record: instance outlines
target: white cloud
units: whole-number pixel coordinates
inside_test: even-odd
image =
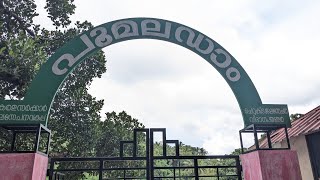
[[[126,84],[120,84],[110,75],[109,79],[117,89],[111,91],[115,94],[105,94],[106,100],[106,107],[127,110],[150,127],[167,127],[169,135],[186,143],[201,145],[214,154],[228,153],[239,146],[238,130],[242,128],[241,117],[236,101],[228,86],[212,67],[195,55],[173,45],[165,45],[147,42],[141,42],[117,49],[105,50],[111,61],[121,61],[123,66],[132,59],[152,69],[138,68],[138,71],[130,70],[130,76],[139,76],[139,71],[143,76],[145,72],[156,72],[150,76],[137,79],[138,84],[134,86]],[[316,24],[303,22],[311,16],[315,18],[316,11],[290,12],[289,18],[285,13],[279,13],[279,20],[274,17],[268,18],[275,4],[271,4],[264,9],[261,5],[256,12],[254,8],[258,6],[250,1],[243,4],[230,4],[219,1],[205,7],[201,11],[197,11],[197,6],[188,4],[179,9],[177,15],[173,15],[171,8],[167,8],[165,15],[155,11],[140,11],[147,15],[157,13],[159,17],[168,16],[170,20],[176,20],[206,33],[229,51],[243,66],[257,87],[264,103],[291,103],[296,106],[300,104],[309,108],[308,103],[318,104],[314,101],[318,86],[316,72],[317,66],[310,66],[310,64],[319,64],[314,58],[316,54],[316,43],[319,42],[316,32],[306,35],[304,29],[296,27],[298,23],[315,28]],[[209,8],[213,14],[212,18],[204,17],[204,12],[208,12]],[[113,68],[110,61],[109,72],[117,71],[121,72],[121,68]],[[126,68],[137,68],[136,64],[130,66],[131,61]],[[152,64],[160,67],[161,71],[152,68]],[[120,51],[130,50],[125,54],[120,55]],[[290,110],[301,109],[302,106],[290,109]],[[131,9],[132,14],[138,13]],[[124,93],[126,98],[121,98]],[[122,59],[126,58],[125,64]],[[245,140],[247,145],[249,140]],[[113,100],[116,96],[117,100]]]
[[[88,1],[78,0],[76,13],[71,19],[80,21],[88,20],[97,25],[114,20],[131,17],[152,17],[166,19],[178,22],[194,28],[207,35],[219,43],[235,57],[247,72],[255,85],[264,103],[288,104],[291,112],[306,112],[320,103],[320,97],[317,91],[320,86],[318,69],[320,64],[318,58],[318,46],[320,39],[320,26],[317,19],[320,15],[320,2],[308,1],[259,1],[248,0],[236,1],[230,0],[220,1],[216,0],[196,1],[186,0],[164,1],[136,0],[110,1],[94,0]],[[195,54],[183,48],[172,44],[150,40],[136,40],[113,45],[104,49],[108,60],[107,66],[108,70],[103,78],[94,80],[90,91],[93,95],[105,100],[104,111],[119,111],[126,110],[129,114],[143,122],[148,127],[162,127],[167,128],[169,139],[178,139],[187,144],[202,146],[214,154],[225,154],[240,146],[239,141],[238,130],[243,127],[241,114],[235,98],[227,84],[215,69]],[[250,140],[245,140],[247,146]]]

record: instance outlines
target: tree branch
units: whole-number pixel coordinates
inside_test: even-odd
[[[18,21],[22,28],[24,30],[30,35],[33,37],[35,37],[35,35],[33,31],[24,26],[25,22],[19,17],[14,13],[10,11],[4,7],[4,2],[1,0],[0,3],[0,8],[2,8],[5,14],[7,14],[9,16],[14,18]]]

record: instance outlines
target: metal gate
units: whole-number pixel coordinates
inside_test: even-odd
[[[50,169],[48,170],[49,180],[60,179],[64,179],[63,173],[72,172],[89,172],[97,175],[99,180],[110,180],[121,179],[125,180],[134,179],[161,180],[167,180],[171,179],[176,180],[180,179],[187,180],[241,180],[241,167],[239,159],[239,156],[228,155],[218,156],[196,156],[198,155],[184,156],[180,156],[180,144],[178,140],[166,140],[166,128],[152,128],[150,129],[134,129],[134,137],[132,141],[120,141],[120,157],[103,157],[81,158],[51,158],[50,163]],[[65,165],[62,169],[62,163],[73,163],[84,164],[83,168],[69,168]],[[155,141],[155,133],[162,133],[161,145]],[[142,133],[146,143],[139,143],[139,133]],[[154,152],[160,149],[154,147],[159,145],[161,148],[161,152]],[[126,146],[131,146],[130,151]],[[144,155],[140,153],[144,151]]]

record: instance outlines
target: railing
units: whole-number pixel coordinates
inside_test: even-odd
[[[247,153],[258,150],[286,150],[291,149],[288,133],[286,125],[277,125],[256,124],[252,124],[239,131],[239,133],[241,148],[242,153]],[[272,133],[282,128],[283,130],[285,135],[287,146],[288,147],[284,147],[278,148],[272,146]],[[252,133],[254,136],[254,146],[248,150],[245,151],[243,145],[242,134],[244,133]],[[264,133],[265,135],[265,139],[263,138],[261,138],[261,140],[266,141],[264,145],[267,147],[261,147],[260,141],[258,137],[258,133]]]
[[[52,176],[52,180],[65,180],[65,174],[58,172],[54,172]]]
[[[124,179],[122,180],[131,179],[147,179],[149,173],[151,177],[150,179],[180,179],[191,178],[196,180],[210,178],[222,179],[226,178],[229,180],[241,180],[241,168],[238,156],[178,156],[180,157],[172,156],[168,156],[166,157],[154,157],[153,162],[154,166],[147,167],[145,166],[147,159],[143,157],[107,158],[108,157],[100,158],[51,158],[51,167],[48,173],[54,175],[48,179],[52,180],[59,179],[56,174],[60,175],[69,172],[89,172],[98,176],[100,180],[103,179]],[[56,169],[55,166],[60,165],[67,162],[75,164],[75,162],[95,164],[95,166],[79,168],[70,168]],[[215,165],[216,161],[226,162],[224,160],[230,160],[230,165]],[[161,163],[161,162],[166,162],[166,166],[156,165]],[[132,167],[127,165],[131,163]]]
[[[154,157],[154,162],[161,160],[172,160],[171,167],[170,165],[162,166],[156,166],[152,167],[151,171],[151,175],[152,179],[193,179],[197,180],[202,179],[216,179],[241,180],[241,168],[239,158],[239,156],[227,156],[183,156],[175,157],[177,156],[158,157]],[[161,173],[161,170],[171,170],[172,173],[168,175],[162,175],[165,173]]]
[[[147,179],[147,175],[148,167],[143,166],[147,160],[145,157],[99,157],[94,157],[90,158],[52,158],[50,163],[49,176],[49,180],[53,180],[50,175],[56,172],[65,174],[68,172],[86,172],[94,174],[98,176],[99,180],[106,179]],[[128,177],[129,173],[134,170],[137,170],[141,172],[136,174],[136,175]],[[78,164],[77,168],[68,167],[62,168],[54,168],[61,166],[70,166],[71,164],[74,165]],[[129,162],[134,166],[128,166]],[[84,167],[78,167],[82,165]]]
[[[180,156],[179,148],[179,140],[166,140],[166,130],[162,128],[160,129],[134,129],[134,141],[122,141],[120,144],[120,157],[103,157],[81,158],[51,158],[50,165],[50,169],[48,170],[49,180],[54,180],[54,173],[62,173],[67,175],[69,173],[81,173],[85,172],[98,177],[99,180],[103,179],[107,180],[124,179],[122,180],[137,179],[157,180],[170,179],[180,179],[209,180],[213,179],[222,180],[241,180],[241,167],[239,159],[239,156],[226,155],[222,156]],[[138,156],[137,149],[137,132],[145,132],[146,145],[145,154],[143,157]],[[154,155],[154,132],[161,132],[163,145],[161,155]],[[124,146],[131,143],[132,147],[132,154],[128,157],[124,155]],[[167,148],[169,144],[174,144],[175,148],[174,155],[167,156]]]
[[[51,132],[48,128],[41,124],[27,124],[23,125],[19,124],[20,125],[12,124],[1,124],[0,127],[0,132],[3,136],[2,139],[0,134],[0,139],[3,143],[3,147],[0,147],[0,153],[38,153],[47,156],[48,154],[50,144]],[[19,145],[17,145],[17,138],[22,135],[23,141],[19,140],[21,141]],[[32,135],[33,136],[28,136],[28,135]]]

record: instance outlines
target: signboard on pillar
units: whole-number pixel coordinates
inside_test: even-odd
[[[0,124],[36,124],[40,123],[46,125],[50,108],[58,89],[70,72],[87,57],[88,57],[102,48],[123,41],[138,39],[151,39],[167,41],[189,49],[200,56],[215,68],[225,80],[233,92],[238,102],[242,114],[245,127],[252,124],[285,124],[290,128],[290,120],[287,105],[263,104],[257,91],[253,83],[246,72],[238,62],[232,55],[216,42],[207,36],[196,30],[181,24],[167,20],[151,18],[130,18],[110,22],[103,24],[85,32],[76,37],[67,43],[53,54],[41,68],[33,81],[24,99],[20,101],[0,101]]]

